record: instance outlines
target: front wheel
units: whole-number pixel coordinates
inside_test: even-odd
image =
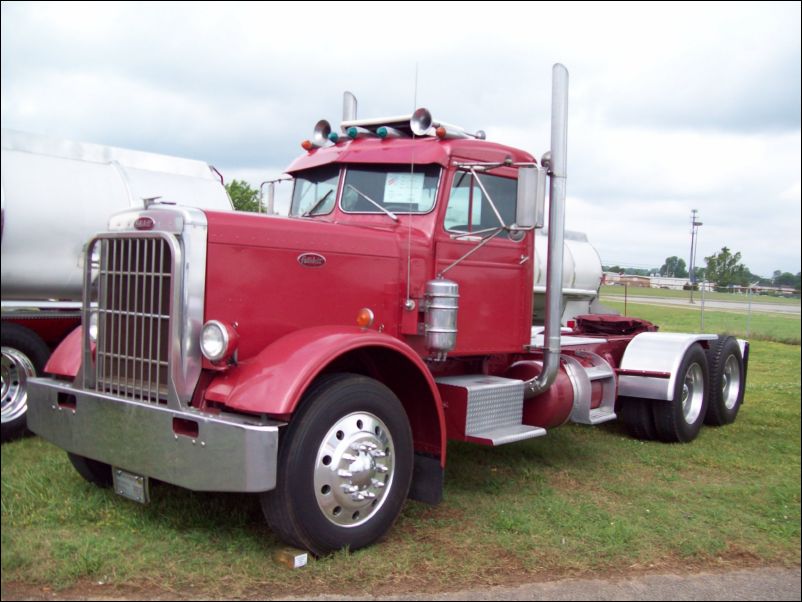
[[[396,396],[383,383],[351,373],[322,376],[307,392],[280,443],[276,489],[261,496],[263,512],[270,527],[285,541],[319,556],[344,547],[354,550],[374,543],[388,531],[400,513],[410,487],[413,464],[413,445],[411,431],[404,408]]]

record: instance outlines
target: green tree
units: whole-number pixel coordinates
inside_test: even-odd
[[[734,255],[726,245],[720,252],[704,258],[707,263],[706,275],[708,280],[716,283],[719,288],[727,288],[733,286],[748,286],[750,273],[747,267],[740,263],[741,253],[737,251]]]
[[[224,185],[232,201],[234,208],[239,211],[258,212],[260,208],[259,199],[259,194],[258,190],[254,189],[245,181],[235,179]]]
[[[673,256],[666,258],[665,262],[661,267],[659,271],[661,276],[666,276],[680,278],[684,278],[689,276],[684,259],[679,258],[676,256]]]

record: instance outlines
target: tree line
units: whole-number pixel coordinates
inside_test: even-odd
[[[741,262],[741,252],[733,252],[726,246],[719,251],[705,258],[705,267],[694,267],[694,281],[704,280],[715,283],[718,289],[729,289],[735,287],[747,287],[756,285],[793,288],[798,291],[801,285],[802,271],[795,274],[775,269],[771,277],[765,277],[752,273],[749,268]],[[617,265],[609,266],[602,266],[604,270],[609,272],[648,276],[658,274],[665,277],[686,278],[690,277],[685,260],[676,256],[667,257],[662,267],[649,269],[623,268]]]

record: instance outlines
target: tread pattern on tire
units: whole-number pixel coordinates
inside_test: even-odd
[[[687,443],[696,438],[702,426],[706,412],[708,392],[708,375],[707,358],[703,349],[697,342],[687,349],[678,369],[676,383],[672,399],[667,401],[656,400],[653,405],[654,417],[657,437],[663,442],[672,443]],[[704,384],[702,388],[703,394],[702,408],[699,415],[693,424],[688,424],[683,415],[681,396],[686,373],[690,366],[695,363],[699,364],[702,370]]]
[[[722,335],[710,347],[707,351],[709,378],[708,405],[704,420],[705,424],[713,426],[723,426],[734,422],[744,398],[745,388],[745,376],[744,363],[741,354],[740,346],[734,337]],[[731,354],[735,354],[739,364],[740,374],[740,388],[735,406],[731,409],[726,408],[725,403],[721,396],[720,382],[727,359]]]
[[[283,540],[290,544],[310,551],[319,556],[340,548],[345,544],[334,543],[323,530],[310,529],[309,525],[319,517],[315,514],[317,508],[304,511],[293,497],[298,494],[297,488],[293,494],[292,487],[302,487],[298,484],[303,477],[290,468],[299,465],[308,448],[295,443],[302,440],[322,422],[321,417],[329,412],[331,398],[336,398],[344,389],[358,384],[388,395],[385,411],[396,414],[396,418],[403,416],[407,431],[392,433],[398,450],[404,450],[402,455],[406,455],[408,446],[409,460],[396,466],[397,481],[390,495],[401,496],[400,504],[405,500],[411,483],[413,463],[412,458],[413,446],[411,433],[403,407],[393,393],[380,382],[360,375],[343,373],[321,376],[305,393],[290,423],[280,435],[276,488],[261,495],[262,509],[269,527]],[[353,537],[350,547],[356,549],[370,544],[376,537],[362,536],[376,529],[386,531],[390,527],[383,524],[384,517],[377,517],[374,521],[348,531]],[[390,526],[397,516],[397,512],[391,519]],[[393,507],[386,501],[388,509]],[[398,503],[398,499],[394,497],[393,502]]]

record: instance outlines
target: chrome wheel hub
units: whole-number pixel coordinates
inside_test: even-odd
[[[350,527],[359,525],[370,519],[382,506],[393,483],[394,465],[394,446],[391,434],[381,419],[368,412],[356,412],[339,419],[326,434],[322,441],[317,454],[314,475],[315,496],[319,508],[329,521],[339,526]]]
[[[1,411],[2,423],[6,423],[16,419],[25,414],[27,406],[27,382],[28,378],[36,376],[35,368],[27,356],[16,349],[9,347],[2,347],[2,400]]]
[[[682,394],[682,405],[683,417],[688,424],[694,424],[700,415],[703,403],[704,395],[704,377],[702,369],[699,364],[694,363],[689,366],[684,379]]]
[[[737,359],[734,355],[729,355],[726,361],[722,373],[721,385],[722,391],[722,399],[726,408],[730,410],[734,408],[737,402],[739,396],[741,385],[741,373],[739,363]]]

